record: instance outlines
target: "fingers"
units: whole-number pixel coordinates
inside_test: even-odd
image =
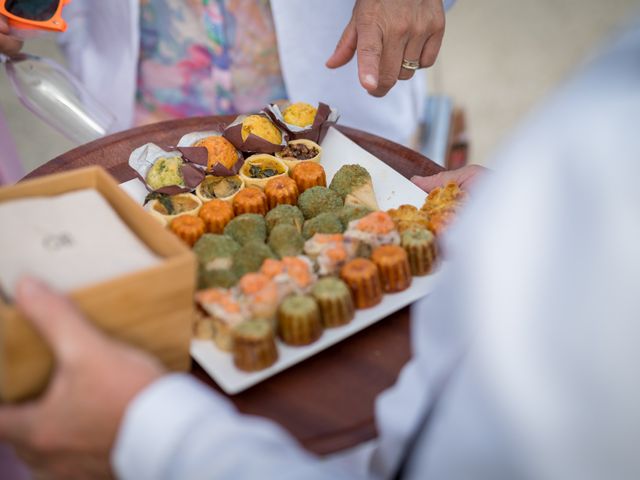
[[[387,94],[391,88],[395,85],[400,75],[402,60],[402,55],[406,48],[407,40],[407,36],[397,35],[392,35],[384,39],[382,54],[379,67],[378,84],[376,89],[368,91],[370,94],[377,97],[381,97]]]
[[[446,181],[444,174],[448,172],[442,172],[435,175],[429,176],[415,176],[411,178],[411,181],[427,193],[436,188],[444,185],[448,182]]]
[[[431,176],[415,176],[411,178],[412,182],[422,189],[427,192],[439,187],[443,187],[452,182],[457,184],[464,190],[468,190],[479,179],[487,175],[490,171],[484,167],[477,165],[468,165],[459,169],[441,172]]]
[[[379,68],[382,55],[383,44],[382,43],[382,32],[377,24],[370,22],[362,22],[356,25],[357,41],[357,54],[359,78],[360,82],[365,89],[371,93],[378,88],[379,76]]]
[[[421,68],[428,68],[434,65],[441,47],[443,39],[444,34],[444,30],[440,30],[442,31],[437,32],[430,37],[424,45],[420,57],[420,64]]]
[[[95,333],[68,299],[58,294],[40,281],[33,278],[26,277],[19,281],[16,291],[16,300],[18,307],[30,320],[43,337],[50,345],[59,361],[64,361],[73,357],[81,345]]]
[[[6,442],[19,445],[26,444],[34,429],[37,425],[35,413],[35,407],[30,404],[19,406],[2,406],[0,409],[0,440]]]
[[[0,15],[0,53],[10,56],[17,54],[21,50],[23,43],[22,41],[18,39],[8,35],[10,30],[9,28],[8,21],[6,18]]]
[[[403,59],[420,63],[422,53],[427,37],[424,35],[416,35],[409,40],[404,51]],[[414,70],[410,70],[402,67],[398,77],[401,80],[407,80],[413,77],[415,72]]]
[[[345,29],[340,39],[332,56],[327,60],[326,65],[329,68],[338,68],[348,63],[353,57],[356,51],[357,45],[357,36],[355,23],[353,17]]]

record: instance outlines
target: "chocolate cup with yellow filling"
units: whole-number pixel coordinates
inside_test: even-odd
[[[310,140],[304,139],[290,141],[285,149],[275,154],[276,157],[280,159],[292,170],[295,166],[303,161],[307,161],[316,163],[320,163],[322,154],[322,148],[316,143]],[[301,145],[306,147],[311,151],[316,150],[317,154],[309,158],[302,156],[300,158],[296,157],[296,145]],[[292,155],[288,155],[289,151],[291,151]]]
[[[235,197],[245,186],[245,182],[239,175],[231,176],[221,176],[207,175],[196,189],[195,193],[198,198],[204,203],[208,202],[215,199],[219,199],[231,203]]]
[[[201,183],[205,175],[203,171],[199,168],[185,160],[180,152],[176,151],[167,151],[152,143],[148,143],[134,150],[131,154],[129,160],[129,165],[134,171],[137,177],[142,181],[149,192],[161,193],[168,195],[174,195],[193,191],[197,185]],[[165,183],[162,178],[164,172],[156,172],[154,176],[158,182],[150,185],[148,179],[150,174],[157,166],[161,162],[175,159],[178,164],[177,171],[167,171],[170,175]]]
[[[239,150],[243,152],[259,153],[272,154],[281,150],[286,146],[289,139],[287,132],[280,129],[281,142],[277,144],[271,142],[252,133],[251,133],[244,139],[242,133],[243,121],[250,116],[246,115],[241,115],[234,120],[223,132],[223,136],[228,140]],[[271,118],[264,114],[258,114],[270,122]]]
[[[289,168],[283,161],[272,155],[262,154],[257,154],[249,157],[245,162],[239,173],[240,178],[244,181],[247,187],[253,186],[264,190],[267,182],[273,178],[288,175]]]
[[[166,226],[174,219],[182,215],[191,215],[196,216],[202,206],[202,201],[195,195],[188,193],[182,193],[175,195],[162,197],[162,198],[151,200],[145,207],[153,217]]]
[[[237,175],[244,162],[244,157],[242,153],[234,147],[236,155],[236,159],[234,165],[226,165],[220,162],[210,162],[210,157],[208,149],[199,143],[213,137],[222,137],[221,132],[209,131],[203,132],[192,132],[184,135],[178,143],[177,148],[182,154],[185,159],[203,169],[209,174],[217,176],[230,176]]]
[[[307,139],[317,143],[321,142],[330,127],[336,124],[339,118],[339,114],[336,109],[332,109],[329,105],[320,102],[317,108],[317,112],[312,125],[305,128],[290,124],[284,121],[283,110],[276,104],[272,104],[266,107],[265,112],[269,117],[279,128],[287,133],[290,140]]]

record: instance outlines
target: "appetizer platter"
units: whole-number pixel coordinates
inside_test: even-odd
[[[447,226],[465,196],[454,184],[427,197],[424,192],[398,173],[331,127],[338,115],[326,105],[293,104],[282,110],[270,105],[260,114],[240,117],[222,132],[206,131],[185,135],[175,147],[146,144],[133,151],[129,163],[139,177],[121,186],[157,219],[192,248],[199,261],[199,289],[194,300],[199,306],[190,353],[227,394],[238,393],[340,341],[428,294],[432,289],[438,269],[437,235]]]

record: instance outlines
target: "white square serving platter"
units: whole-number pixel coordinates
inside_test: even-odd
[[[428,294],[432,291],[437,280],[439,270],[433,274],[421,277],[414,277],[410,288],[402,292],[393,294],[385,294],[381,303],[375,307],[357,311],[354,320],[345,326],[325,330],[321,338],[311,345],[299,347],[288,346],[277,339],[279,357],[276,363],[267,369],[252,373],[243,372],[235,367],[230,354],[218,349],[212,341],[204,340],[191,340],[191,355],[227,394],[237,394],[339,342],[388,316]],[[323,150],[321,163],[325,169],[328,183],[343,164],[359,164],[370,172],[379,206],[384,211],[404,204],[408,204],[420,207],[424,202],[426,196],[424,192],[396,171],[349,139],[337,130],[331,127],[321,145]],[[141,205],[147,193],[142,181],[135,179],[120,185]]]

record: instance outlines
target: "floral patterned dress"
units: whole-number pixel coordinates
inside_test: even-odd
[[[280,67],[273,18],[268,0],[141,0],[140,54],[136,100],[136,125],[176,118],[203,115],[244,113],[258,110],[267,103],[287,98]]]

